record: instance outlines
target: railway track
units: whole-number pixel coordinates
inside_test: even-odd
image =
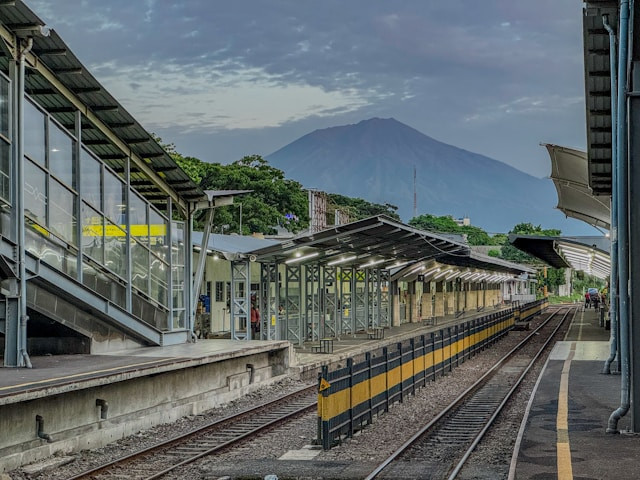
[[[274,427],[317,407],[317,386],[313,385],[297,391],[278,399],[214,422],[169,440],[75,475],[67,480],[108,480],[125,478],[129,480],[148,480],[160,478],[179,467],[191,463],[200,458],[239,443],[252,437],[259,432]]]
[[[393,478],[454,479],[472,452],[481,440],[534,364],[540,357],[575,308],[563,308],[550,313],[548,318],[500,360],[484,375],[375,469],[366,479]],[[544,338],[546,334],[546,340],[532,352],[531,339]]]

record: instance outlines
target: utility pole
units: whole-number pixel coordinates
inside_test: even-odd
[[[417,199],[416,180],[416,168],[414,164],[413,173],[413,218],[417,217]]]

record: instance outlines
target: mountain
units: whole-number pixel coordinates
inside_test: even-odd
[[[352,125],[337,126],[312,132],[265,157],[270,164],[284,171],[287,177],[299,181],[306,187],[360,198],[377,203],[389,203],[399,207],[398,213],[405,222],[413,216],[414,166],[416,171],[417,212],[458,217],[468,216],[473,224],[491,232],[506,232],[518,223],[527,222],[547,228],[559,228],[566,234],[593,234],[592,228],[573,220],[568,220],[556,209],[557,195],[551,180],[536,178],[499,161],[440,142],[394,119],[371,118]]]

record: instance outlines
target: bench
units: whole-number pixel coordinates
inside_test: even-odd
[[[324,338],[320,340],[318,344],[311,344],[312,352],[317,353],[326,353],[328,354],[333,353],[333,346],[334,338]]]
[[[384,328],[382,327],[375,327],[367,331],[367,335],[368,339],[383,339],[384,337]]]
[[[437,317],[435,316],[429,316],[431,317],[426,317],[422,320],[422,324],[426,326],[435,326],[437,323]]]

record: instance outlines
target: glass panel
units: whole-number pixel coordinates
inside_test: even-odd
[[[81,215],[82,227],[82,252],[102,264],[104,260],[103,229],[104,218],[100,213],[83,203]]]
[[[49,171],[60,180],[64,183],[73,188],[75,187],[75,182],[74,140],[53,122],[49,121]]]
[[[126,239],[126,232],[110,221],[106,220],[106,225],[104,241],[105,253],[105,265],[112,271],[123,278],[127,278],[127,274]]]
[[[42,112],[38,109],[30,102],[25,99],[24,104],[24,151],[27,156],[33,160],[44,166],[45,162],[45,117]]]
[[[124,227],[125,221],[123,214],[126,205],[125,196],[125,185],[114,173],[107,169],[104,169],[104,206],[103,210],[106,216],[110,218],[115,223]]]
[[[9,134],[10,130],[9,123],[9,107],[10,103],[9,92],[9,81],[3,77],[0,77],[0,134],[4,135],[8,139],[10,139]]]
[[[81,184],[82,198],[93,205],[96,209],[102,209],[100,193],[101,179],[101,163],[82,148],[81,155]]]
[[[51,231],[66,241],[77,246],[76,229],[76,224],[75,195],[61,184],[52,178],[50,181],[50,196],[49,227]]]
[[[170,261],[167,256],[168,236],[168,221],[152,207],[150,207],[149,212],[150,226],[149,230],[150,234],[150,247],[152,252],[166,262]]]
[[[30,161],[25,159],[24,166],[25,180],[24,189],[25,215],[31,218],[41,224],[46,226],[46,203],[47,199],[46,190],[46,175],[43,171]]]
[[[11,200],[10,185],[10,154],[10,145],[0,139],[0,198],[4,199],[9,204]]]
[[[151,285],[150,297],[161,304],[166,306],[168,302],[168,274],[169,270],[168,265],[158,258],[152,255],[151,269],[150,273]]]
[[[132,191],[131,190],[129,199],[130,201],[129,206],[131,235],[137,239],[137,240],[146,245],[148,244],[148,231],[147,208],[147,203],[142,198]]]
[[[131,247],[132,271],[132,285],[144,293],[148,293],[149,258],[149,253],[147,249],[134,240],[131,240]]]

